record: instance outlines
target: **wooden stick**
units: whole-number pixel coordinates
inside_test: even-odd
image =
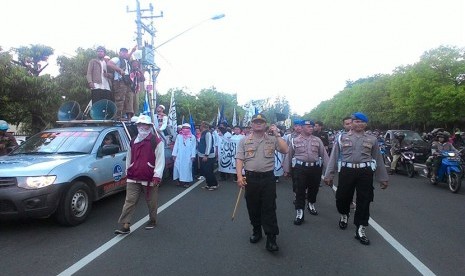
[[[237,197],[235,206],[233,211],[231,220],[234,220],[235,215],[237,208],[239,204],[243,189],[242,186],[240,189]]]

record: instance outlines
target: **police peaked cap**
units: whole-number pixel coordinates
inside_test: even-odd
[[[256,120],[261,120],[265,122],[267,122],[267,118],[262,114],[257,114],[253,115],[253,116],[251,121],[254,122]]]

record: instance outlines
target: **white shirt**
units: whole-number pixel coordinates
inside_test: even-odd
[[[110,85],[108,80],[105,76],[104,74],[107,72],[107,66],[105,61],[103,60],[100,61],[100,62],[102,70],[101,71],[101,76],[102,82],[101,84],[97,83],[94,83],[94,87],[95,89],[99,89],[110,90]]]

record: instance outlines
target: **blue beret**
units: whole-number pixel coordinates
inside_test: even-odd
[[[294,125],[303,125],[303,120],[297,119],[296,119],[293,121]]]
[[[353,120],[360,120],[366,123],[368,123],[368,117],[364,114],[360,112],[356,112],[354,113],[353,113],[351,117],[352,117]]]
[[[303,120],[302,123],[302,125],[308,125],[315,126],[315,123],[311,120]]]

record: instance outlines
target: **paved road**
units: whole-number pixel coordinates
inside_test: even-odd
[[[367,233],[371,241],[371,246],[363,246],[353,237],[355,229],[352,223],[346,230],[339,230],[333,191],[324,185],[320,190],[317,205],[319,216],[310,216],[307,212],[302,226],[293,225],[294,214],[290,181],[283,179],[278,184],[278,220],[281,232],[277,239],[281,250],[275,254],[267,252],[263,240],[257,244],[249,244],[248,239],[251,229],[245,207],[245,201],[241,201],[235,221],[230,220],[238,190],[236,184],[231,181],[221,182],[220,188],[213,192],[202,189],[199,183],[186,190],[167,182],[160,189],[159,225],[154,230],[134,229],[146,221],[146,206],[140,201],[132,234],[122,237],[113,234],[124,199],[124,194],[118,194],[95,204],[88,221],[78,227],[61,227],[51,219],[4,222],[0,225],[0,245],[1,275],[66,275],[73,272],[77,275],[305,275],[465,275],[465,188],[457,194],[452,194],[445,185],[432,186],[425,178],[418,176],[412,179],[399,175],[393,175],[388,190],[383,191],[375,186],[375,201],[372,205],[372,221]]]

